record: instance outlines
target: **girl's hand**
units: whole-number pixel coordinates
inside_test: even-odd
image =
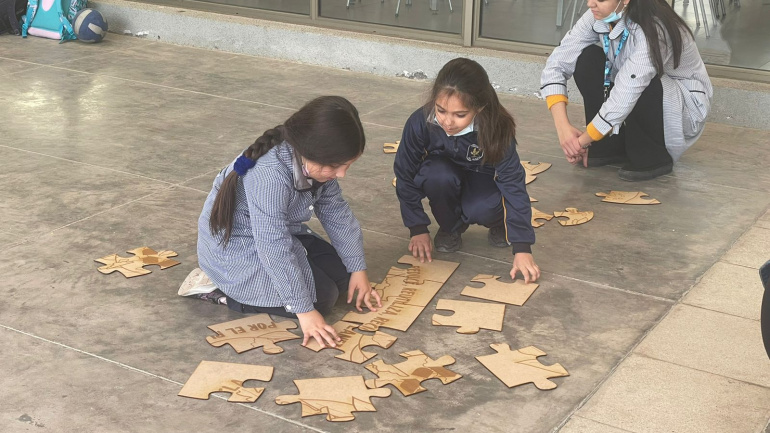
[[[411,238],[408,248],[415,258],[419,258],[421,263],[424,263],[426,258],[430,263],[432,260],[431,253],[433,248],[431,239],[429,233],[424,233],[422,234],[416,235]]]
[[[371,302],[371,297],[375,298],[377,302],[377,307],[382,307],[380,296],[378,292],[372,289],[372,287],[365,270],[354,272],[351,275],[349,285],[347,302],[351,303],[356,290],[358,290],[358,295],[356,301],[356,308],[359,312],[363,312],[361,306],[362,300],[370,311],[378,311],[373,306]]]
[[[571,162],[583,152],[582,146],[579,140],[583,133],[568,122],[565,122],[557,127],[557,132],[560,144],[565,155],[570,162]]]
[[[535,263],[531,253],[516,253],[514,257],[512,269],[510,274],[512,279],[516,279],[517,272],[521,272],[524,278],[525,283],[535,282],[540,276],[540,269]]]
[[[309,312],[297,314],[304,337],[302,346],[306,346],[312,336],[319,344],[321,348],[330,347],[336,347],[336,343],[341,342],[341,338],[337,334],[333,327],[327,324],[321,314],[316,309]]]

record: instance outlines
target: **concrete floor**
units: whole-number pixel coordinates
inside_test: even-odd
[[[215,173],[264,130],[280,123],[307,100],[324,93],[345,95],[358,107],[365,125],[369,147],[341,184],[363,227],[370,279],[377,282],[406,250],[409,233],[401,224],[392,181],[392,155],[382,154],[382,143],[399,139],[403,122],[422,100],[427,84],[110,35],[102,44],[65,43],[33,38],[0,37],[0,247],[0,267],[5,295],[0,307],[0,396],[0,431],[208,432],[248,428],[263,431],[405,431],[550,432],[568,422],[573,431],[598,431],[588,424],[613,425],[612,417],[588,419],[599,410],[591,399],[586,417],[571,417],[603,384],[640,367],[622,362],[664,316],[687,322],[687,311],[679,312],[681,298],[741,237],[738,254],[767,253],[766,231],[770,184],[770,132],[710,123],[700,142],[685,155],[671,176],[634,185],[619,181],[612,167],[588,170],[572,167],[563,158],[543,103],[506,95],[500,97],[517,118],[521,159],[554,164],[527,188],[541,211],[553,211],[571,207],[596,211],[593,222],[566,229],[552,221],[536,231],[535,257],[543,270],[540,287],[523,307],[508,307],[503,331],[465,335],[429,324],[438,297],[454,299],[476,273],[507,275],[511,252],[487,247],[485,230],[475,226],[465,234],[463,252],[436,256],[462,264],[408,332],[389,331],[400,338],[389,350],[373,349],[386,363],[400,362],[399,353],[419,348],[434,357],[449,354],[458,360],[451,368],[465,377],[453,384],[423,383],[429,391],[406,398],[373,399],[378,413],[357,413],[353,423],[329,423],[320,416],[301,419],[299,405],[277,406],[277,395],[297,393],[291,379],[371,374],[358,365],[334,359],[330,350],[316,354],[292,342],[281,343],[285,353],[268,357],[258,350],[241,354],[206,344],[207,326],[241,317],[223,307],[176,296],[177,287],[196,263],[197,218]],[[201,360],[274,365],[275,374],[261,398],[252,405],[231,404],[217,397],[203,402],[175,395]],[[499,341],[518,347],[534,345],[548,353],[542,363],[560,363],[571,372],[553,391],[539,391],[531,385],[508,389],[474,360],[474,356],[493,353],[488,345]],[[178,252],[179,266],[134,279],[97,273],[94,258],[144,245]],[[599,203],[595,191],[639,189],[664,202],[661,206],[629,207]],[[768,407],[770,388],[765,372],[741,407],[758,414]],[[350,308],[340,302],[329,321],[339,319]],[[571,118],[579,123],[581,106],[571,105]],[[767,413],[756,416],[766,426]]]

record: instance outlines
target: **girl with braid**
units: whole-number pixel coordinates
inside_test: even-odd
[[[198,256],[200,268],[193,271],[180,288],[179,294],[227,304],[230,309],[244,313],[265,313],[298,319],[304,335],[303,346],[313,337],[322,347],[333,346],[341,340],[322,317],[330,312],[341,292],[347,291],[347,302],[351,303],[357,290],[356,307],[360,312],[362,303],[374,312],[381,303],[378,294],[372,290],[366,271],[361,227],[341,194],[337,178],[342,178],[364,150],[365,136],[356,108],[343,97],[325,96],[310,101],[281,125],[267,131],[217,175],[199,220]],[[331,239],[331,245],[304,225],[314,213]]]

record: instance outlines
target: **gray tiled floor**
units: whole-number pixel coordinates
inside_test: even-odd
[[[419,105],[427,85],[423,83],[167,45],[110,35],[103,45],[59,44],[54,41],[0,37],[0,69],[12,85],[0,89],[0,246],[0,272],[6,292],[0,307],[0,338],[7,349],[0,353],[0,385],[9,404],[0,405],[0,431],[27,431],[38,423],[57,431],[217,431],[249,425],[272,431],[415,431],[438,430],[547,432],[560,425],[610,374],[642,337],[734,242],[756,242],[745,230],[767,212],[770,156],[767,132],[710,124],[696,148],[686,154],[672,176],[634,186],[663,201],[661,206],[635,208],[600,203],[594,192],[630,187],[618,180],[612,167],[585,171],[564,162],[542,102],[501,96],[518,120],[521,159],[554,163],[528,188],[540,210],[551,211],[573,206],[597,212],[592,223],[564,229],[553,221],[538,229],[535,255],[544,272],[541,285],[525,306],[507,309],[504,331],[464,335],[430,325],[435,299],[407,333],[391,331],[400,338],[390,350],[372,349],[386,362],[397,362],[398,353],[420,348],[434,357],[449,354],[458,360],[451,368],[465,376],[455,384],[424,383],[430,391],[407,398],[374,399],[378,413],[359,413],[353,423],[328,423],[321,417],[300,418],[299,405],[277,406],[275,396],[295,393],[291,379],[369,373],[360,366],[336,360],[328,351],[315,354],[292,342],[282,343],[286,353],[270,357],[257,350],[240,354],[206,345],[207,326],[240,316],[222,307],[176,296],[177,286],[196,263],[197,218],[215,173],[264,130],[279,123],[306,100],[324,93],[343,94],[358,106],[365,124],[369,147],[341,184],[363,226],[370,278],[377,282],[406,250],[408,232],[402,227],[392,185],[392,155],[382,154],[381,145],[399,138],[403,120]],[[276,373],[260,400],[250,405],[228,404],[217,398],[202,403],[175,396],[198,362],[205,359],[276,366]],[[571,372],[554,391],[540,391],[531,386],[508,389],[472,358],[490,352],[489,344],[498,342],[520,347],[535,345],[547,352],[544,364],[559,362]],[[510,268],[510,251],[489,249],[483,228],[470,228],[462,252],[437,257],[462,263],[437,297],[454,299],[473,276],[480,273],[506,275]],[[144,245],[178,251],[179,266],[134,279],[99,274],[92,259]],[[592,424],[602,425],[599,416],[569,421],[573,431],[590,431]],[[737,136],[746,146],[725,148],[722,140]],[[758,398],[767,398],[767,387],[745,385]],[[755,265],[753,258],[739,255],[726,263]],[[349,307],[340,302],[331,319],[340,318]],[[572,105],[571,118],[580,119],[580,107]]]

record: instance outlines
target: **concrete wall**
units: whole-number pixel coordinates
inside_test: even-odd
[[[286,60],[390,76],[421,71],[431,80],[447,60],[460,56],[472,58],[484,66],[498,91],[534,98],[539,88],[539,79],[546,57],[410,40],[248,18],[119,0],[98,0],[89,2],[89,6],[100,11],[108,20],[111,32],[132,34],[169,43]],[[766,107],[770,107],[770,85],[714,78],[715,96],[710,121],[760,129],[770,129]],[[571,101],[580,103],[579,94],[571,81],[570,86]]]

